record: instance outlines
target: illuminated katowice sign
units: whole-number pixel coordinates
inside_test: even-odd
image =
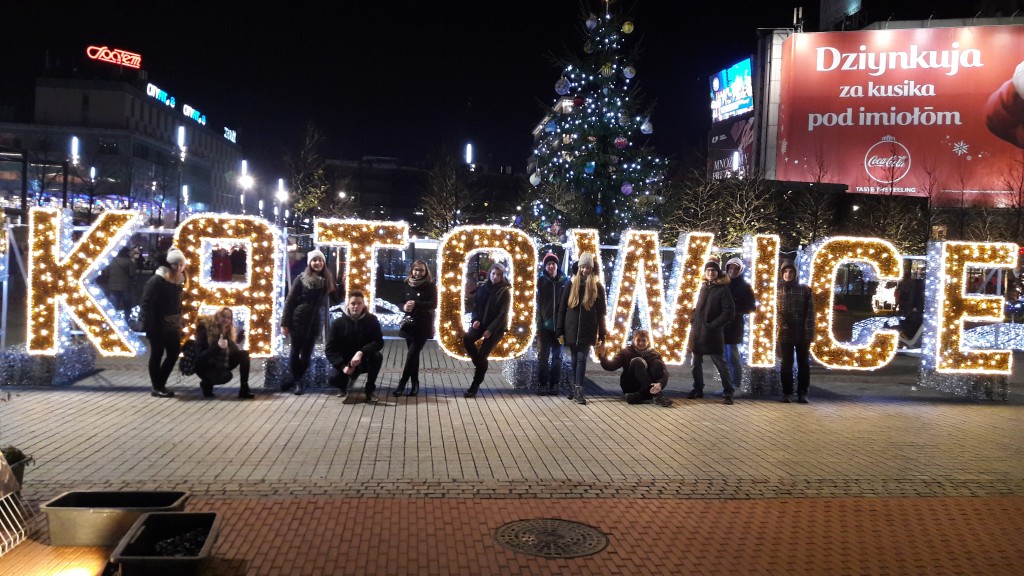
[[[104,46],[90,46],[86,48],[86,53],[89,58],[136,69],[139,69],[141,65],[141,55],[123,50]]]

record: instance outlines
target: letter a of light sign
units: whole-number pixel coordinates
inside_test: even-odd
[[[123,50],[119,49],[110,48],[106,46],[89,46],[86,50],[87,57],[91,59],[98,60],[114,64],[137,69],[141,68],[141,55]]]

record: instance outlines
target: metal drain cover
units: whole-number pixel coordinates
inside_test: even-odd
[[[533,519],[512,522],[497,528],[494,538],[499,544],[516,551],[536,556],[551,558],[571,558],[592,555],[604,549],[608,543],[607,536],[595,528],[581,523],[557,519]]]

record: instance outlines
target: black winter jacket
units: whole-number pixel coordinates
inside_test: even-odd
[[[490,332],[493,337],[502,335],[507,331],[511,302],[511,292],[510,285],[506,283],[495,285],[488,281],[478,287],[474,295],[475,301],[474,310],[472,314],[472,322],[480,322],[481,330]]]
[[[170,271],[165,267],[160,267],[145,285],[142,298],[141,309],[144,330],[149,338],[157,335],[171,333],[180,333],[180,322],[182,291],[182,287],[167,280],[165,276]]]
[[[724,340],[725,344],[740,344],[743,340],[744,316],[754,311],[756,307],[754,295],[751,286],[741,277],[731,278],[728,287],[734,303],[735,309],[734,317],[723,329]]]
[[[332,322],[325,347],[325,356],[334,367],[340,370],[347,364],[358,351],[362,351],[364,357],[382,350],[384,344],[382,330],[380,323],[376,316],[367,312],[359,320],[355,320],[345,312]]]
[[[645,357],[631,344],[621,350],[614,356],[606,359],[603,355],[599,355],[599,359],[601,367],[608,371],[612,371],[622,368],[627,368],[633,359],[639,357]],[[647,372],[651,377],[652,381],[660,383],[663,389],[668,385],[669,373],[659,353],[651,350],[644,359],[647,361]]]
[[[790,344],[811,342],[814,337],[815,315],[812,293],[810,287],[800,284],[795,280],[788,282],[780,281],[778,285],[777,304],[777,313],[779,330],[777,342]]]
[[[568,302],[571,291],[571,283],[563,291],[562,302],[556,330],[557,336],[564,336],[566,344],[573,346],[592,346],[599,342],[603,342],[606,335],[605,321],[606,309],[606,299],[604,287],[599,284],[597,297],[590,310],[586,310],[583,305],[583,294],[585,287],[581,281],[579,288],[580,294],[580,303],[574,308],[569,307]]]
[[[537,281],[537,296],[536,300],[537,310],[537,325],[539,329],[555,332],[563,294],[567,284],[567,279],[560,269],[554,278],[549,277],[546,273],[542,273]]]
[[[730,279],[728,275],[721,275],[713,282],[705,282],[701,289],[694,312],[691,318],[688,348],[695,354],[710,355],[724,354],[724,339],[723,328],[734,318],[735,308],[732,297],[728,289]]]
[[[315,339],[320,329],[324,303],[330,289],[325,276],[324,287],[311,288],[308,282],[304,282],[304,273],[294,280],[286,300],[282,317],[281,326],[289,329],[291,336],[306,339]],[[336,304],[338,300],[337,291],[332,293],[331,304]]]
[[[424,282],[416,288],[405,282],[401,305],[403,305],[410,300],[414,301],[414,308],[410,314],[415,320],[415,335],[417,339],[425,340],[434,336],[434,316],[437,305],[437,286],[431,282]]]

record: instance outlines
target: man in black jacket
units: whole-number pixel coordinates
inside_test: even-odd
[[[361,373],[367,373],[365,402],[370,403],[377,402],[375,391],[377,378],[383,362],[382,350],[384,345],[381,325],[377,317],[369,312],[365,304],[364,295],[361,291],[351,291],[348,296],[347,303],[342,316],[332,322],[325,348],[325,355],[335,369],[329,383],[340,390],[339,396],[346,397],[349,385]]]
[[[752,289],[743,277],[744,266],[740,258],[731,258],[726,265],[726,272],[730,280],[728,288],[733,300],[735,308],[735,315],[723,330],[725,346],[725,358],[730,369],[730,374],[734,388],[742,389],[742,360],[739,347],[743,340],[745,323],[745,315],[754,311],[756,307],[754,295]]]
[[[556,330],[559,308],[567,281],[565,276],[559,268],[559,261],[556,255],[550,252],[543,257],[543,271],[537,281],[537,335],[539,344],[538,395],[556,395],[560,381],[562,361],[562,347],[557,338]]]
[[[722,380],[724,396],[724,404],[731,405],[733,401],[734,388],[724,357],[724,341],[723,328],[734,318],[735,308],[728,286],[730,282],[729,276],[722,275],[720,265],[714,261],[710,261],[704,266],[705,282],[701,289],[691,320],[689,348],[693,353],[692,368],[694,387],[688,395],[688,399],[702,398],[704,386],[702,361],[705,354],[710,356]]]
[[[797,269],[792,261],[785,260],[780,268],[781,279],[778,285],[777,300],[777,316],[779,323],[778,347],[781,358],[781,382],[784,396],[781,402],[790,403],[793,390],[793,361],[795,353],[797,363],[798,377],[797,387],[798,403],[806,404],[810,378],[809,369],[809,347],[814,338],[815,316],[812,291],[808,285],[799,284]]]

